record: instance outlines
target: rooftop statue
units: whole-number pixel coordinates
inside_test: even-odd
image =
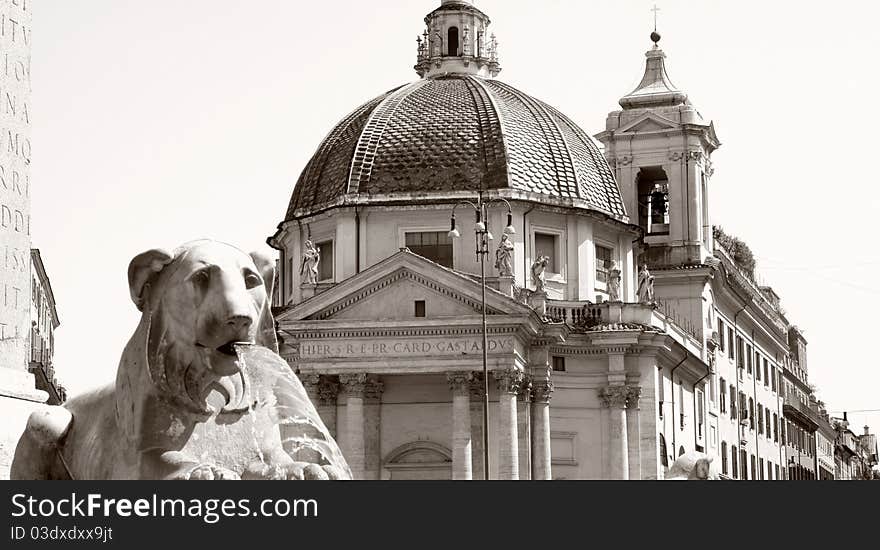
[[[532,281],[535,287],[534,293],[540,293],[545,292],[546,284],[545,272],[550,260],[549,256],[541,256],[536,259],[531,268]]]
[[[655,277],[650,273],[646,264],[643,264],[638,277],[638,293],[639,303],[650,305],[656,304],[654,287],[655,283]]]
[[[618,302],[622,300],[621,295],[621,277],[622,273],[617,263],[613,261],[609,270],[607,287],[609,296],[609,301],[614,302]]]
[[[498,271],[500,277],[513,277],[513,259],[514,245],[507,234],[504,234],[496,251],[496,259],[495,266]]]
[[[248,255],[227,244],[207,240],[190,243],[172,252],[152,250],[134,257],[127,270],[131,297],[143,316],[121,357],[115,384],[68,400],[64,407],[47,407],[32,414],[17,447],[11,470],[12,479],[141,479],[220,480],[249,479],[351,479],[350,469],[295,374],[277,353],[277,342],[270,310],[275,262],[258,254]]]
[[[301,268],[302,284],[317,284],[319,274],[318,267],[320,260],[320,252],[310,239],[305,242],[305,250],[303,253]]]

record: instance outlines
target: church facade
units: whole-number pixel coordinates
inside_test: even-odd
[[[288,212],[268,244],[280,251],[277,320],[283,355],[298,373],[358,479],[662,479],[675,458],[691,450],[715,456],[714,468],[730,478],[778,479],[786,473],[783,373],[800,368],[789,345],[796,339],[772,289],[760,288],[715,237],[709,218],[711,155],[720,145],[713,126],[670,81],[656,32],[641,85],[621,100],[597,141],[557,109],[496,79],[502,69],[489,17],[468,1],[444,1],[426,17],[415,68],[421,79],[369,100],[336,125],[317,150],[295,186]]]

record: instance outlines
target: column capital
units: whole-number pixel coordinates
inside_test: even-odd
[[[534,401],[538,403],[549,403],[551,399],[551,395],[554,390],[552,381],[548,377],[547,379],[536,381],[533,388]]]
[[[522,371],[514,368],[511,368],[506,370],[494,371],[492,373],[495,378],[499,392],[508,393],[515,395],[518,394],[524,381],[524,375]]]
[[[533,393],[534,389],[532,376],[525,374],[520,385],[518,396],[518,400],[526,403],[530,402],[533,398]]]
[[[626,409],[629,392],[629,388],[626,386],[608,386],[600,389],[599,392],[599,397],[601,400],[604,407],[611,409]]]
[[[381,396],[384,391],[384,383],[376,378],[368,377],[364,385],[364,395],[365,399],[375,401],[381,400]]]
[[[308,373],[300,376],[300,379],[308,394],[310,399],[317,405],[331,405],[336,403],[339,390],[339,383],[335,381],[332,377],[315,373]]]
[[[367,373],[352,373],[348,374],[339,374],[340,392],[349,397],[359,397],[363,398],[365,393],[367,381]]]
[[[627,390],[627,407],[631,409],[639,409],[640,399],[642,390],[641,386],[633,385],[626,386]]]
[[[470,396],[471,392],[471,387],[475,377],[473,372],[449,372],[447,375],[447,380],[449,384],[450,390],[454,395],[461,396]]]
[[[482,373],[474,372],[470,381],[469,386],[470,397],[472,401],[479,401],[483,399],[484,395],[484,378]]]

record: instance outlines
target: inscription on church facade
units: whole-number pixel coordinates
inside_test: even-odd
[[[305,360],[338,358],[349,359],[368,357],[449,356],[482,355],[482,337],[448,339],[417,339],[411,340],[389,339],[353,340],[307,340],[300,343],[300,357]],[[510,337],[503,338],[491,337],[488,341],[487,351],[491,354],[510,353],[514,351],[514,339]]]
[[[30,131],[31,52],[31,8],[29,0],[0,0],[0,367],[26,369],[29,357],[30,311],[29,307],[31,281],[30,266],[30,166],[32,150]]]

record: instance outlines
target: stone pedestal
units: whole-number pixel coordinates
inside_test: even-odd
[[[313,297],[317,294],[317,288],[318,288],[317,284],[301,284],[301,298],[303,302]]]
[[[462,373],[452,373],[447,376],[452,394],[452,422],[453,480],[473,480],[473,460],[472,445],[470,385],[473,378],[472,373],[464,372]]]
[[[529,298],[529,303],[530,307],[536,311],[542,318],[546,316],[547,312],[547,296],[546,292],[533,292]]]
[[[498,277],[498,281],[499,291],[509,297],[514,298],[515,296],[514,285],[515,281],[514,277],[503,277]]]

